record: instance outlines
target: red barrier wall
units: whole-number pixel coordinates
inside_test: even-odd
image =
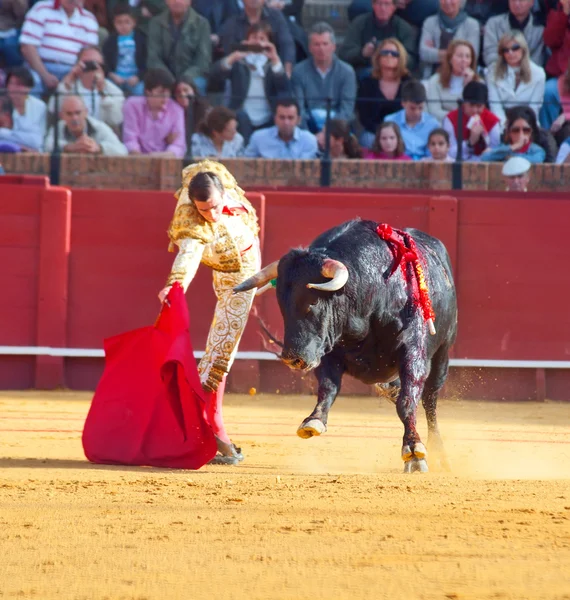
[[[262,229],[264,264],[278,258],[292,246],[305,245],[325,229],[357,216],[423,230],[444,240],[454,264],[459,300],[460,335],[452,356],[459,358],[542,360],[570,360],[570,320],[564,315],[570,288],[567,266],[570,250],[563,244],[566,224],[570,221],[570,203],[563,195],[514,197],[504,194],[481,197],[476,193],[461,193],[454,196],[433,196],[432,192],[364,192],[360,190],[302,191],[264,189],[262,193],[248,193],[258,212]],[[112,191],[73,189],[73,193],[40,181],[13,181],[6,177],[0,184],[0,258],[5,284],[0,300],[0,345],[101,348],[104,337],[154,322],[159,309],[157,293],[163,285],[174,255],[168,253],[166,230],[176,201],[170,192]],[[569,371],[455,369],[450,388],[466,397],[524,399],[545,395],[554,399],[570,399]],[[66,386],[77,389],[93,389],[102,370],[102,359],[0,356],[0,388],[17,388]],[[307,391],[313,386],[313,376],[303,379],[276,362],[236,361],[228,388],[241,391],[253,386],[266,391]],[[194,348],[203,349],[214,305],[210,270],[201,268],[188,293]],[[275,333],[281,334],[281,321],[274,295],[270,292],[256,301],[260,312]],[[250,319],[240,350],[263,350],[257,323]],[[369,387],[347,380],[344,391],[369,393]]]

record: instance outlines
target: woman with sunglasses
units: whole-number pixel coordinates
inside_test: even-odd
[[[445,54],[445,58],[442,62],[439,71],[426,82],[427,102],[427,111],[442,123],[447,114],[457,108],[457,100],[461,98],[465,86],[470,82],[481,80],[476,72],[477,66],[477,56],[473,45],[466,40],[455,39],[450,42]]]
[[[387,38],[379,44],[372,58],[372,74],[360,82],[356,103],[356,109],[360,122],[365,130],[361,136],[360,141],[364,147],[370,147],[374,140],[377,127],[388,114],[394,113],[402,109],[401,100],[401,93],[402,85],[411,78],[406,65],[408,58],[407,52],[401,42],[394,38]]]
[[[440,0],[438,13],[426,19],[422,27],[419,49],[422,75],[429,78],[445,58],[447,48],[453,39],[461,39],[471,42],[477,56],[479,54],[481,38],[480,26],[477,20],[469,16],[465,10],[465,0]]]
[[[528,45],[524,36],[520,31],[513,31],[502,36],[498,45],[498,60],[487,72],[487,82],[489,93],[490,108],[500,119],[503,126],[506,120],[505,109],[517,105],[527,105],[533,110],[537,118],[543,103],[545,88],[545,73],[543,68],[530,61]]]
[[[486,162],[502,162],[507,160],[513,156],[522,156],[532,163],[539,164],[545,162],[546,153],[544,149],[536,143],[539,138],[539,131],[535,114],[533,110],[526,106],[516,106],[507,110],[507,119],[504,137],[505,143],[501,144],[495,148],[484,152],[481,157],[481,161]]]

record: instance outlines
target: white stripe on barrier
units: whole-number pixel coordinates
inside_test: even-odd
[[[450,359],[450,366],[455,367],[507,368],[558,369],[570,369],[570,361],[552,361],[518,360],[470,359]],[[42,347],[32,346],[0,346],[0,355],[16,356],[20,355],[66,357],[87,358],[104,358],[104,350],[100,349]],[[279,360],[276,356],[269,352],[242,351],[237,353],[236,358],[244,360]],[[199,358],[203,357],[204,351],[194,351],[194,357]]]

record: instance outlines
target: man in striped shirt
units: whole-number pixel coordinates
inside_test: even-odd
[[[20,37],[21,52],[32,70],[36,84],[33,93],[38,94],[56,87],[60,79],[68,73],[76,62],[77,54],[83,46],[98,46],[98,23],[93,14],[83,8],[83,0],[41,0],[34,5],[26,15]]]

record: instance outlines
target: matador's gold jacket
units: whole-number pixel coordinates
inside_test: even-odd
[[[186,167],[182,174],[182,186],[176,194],[178,201],[176,209],[168,230],[171,252],[178,246],[178,252],[167,281],[168,286],[178,281],[186,291],[201,262],[213,269],[213,282],[218,301],[209,334],[205,353],[199,364],[199,368],[202,384],[206,389],[215,391],[223,377],[229,370],[237,352],[238,344],[246,324],[255,291],[233,295],[234,287],[257,272],[260,267],[260,254],[258,237],[259,227],[255,210],[246,198],[244,192],[239,188],[235,179],[224,166],[214,161],[206,160]],[[188,183],[198,172],[210,171],[218,175],[224,186],[225,212],[217,223],[210,223],[203,218],[188,197]]]

